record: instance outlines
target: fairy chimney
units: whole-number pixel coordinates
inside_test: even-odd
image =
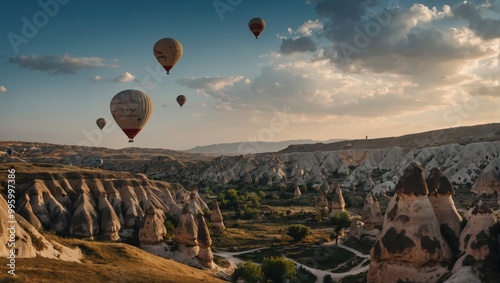
[[[212,222],[214,227],[218,228],[216,229],[224,230],[225,228],[225,226],[223,222],[223,217],[217,202],[215,202],[211,213],[210,219]]]

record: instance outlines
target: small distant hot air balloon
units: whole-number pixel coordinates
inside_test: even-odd
[[[158,61],[163,67],[169,75],[169,72],[178,61],[179,61],[183,54],[183,48],[181,44],[178,40],[171,38],[165,38],[158,40],[155,44],[153,48],[154,55]]]
[[[139,133],[149,120],[151,116],[153,108],[153,104],[149,96],[143,92],[129,89],[120,92],[112,98],[110,105],[111,114],[118,125],[129,138],[129,142],[133,142],[134,137]]]
[[[13,151],[10,147],[9,150],[8,148],[6,152],[10,157],[12,155]]]
[[[182,95],[178,95],[180,96],[177,96],[176,100],[177,102],[180,106],[181,108],[184,105],[187,100],[186,96]]]
[[[102,130],[106,125],[107,124],[107,120],[104,118],[98,118],[96,121],[97,126]]]
[[[103,162],[103,160],[99,158],[95,159],[95,160],[93,165],[97,168],[100,168],[98,167],[102,166]]]
[[[248,25],[251,32],[255,35],[256,39],[257,39],[261,32],[265,29],[266,25],[264,20],[260,18],[254,18],[250,20]]]

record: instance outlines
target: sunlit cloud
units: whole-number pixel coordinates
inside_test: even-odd
[[[7,88],[5,86],[1,85],[0,86],[0,93],[4,93],[8,92]]]

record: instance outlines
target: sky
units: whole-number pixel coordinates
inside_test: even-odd
[[[183,150],[198,146],[219,143],[303,139],[324,140],[340,138],[356,139],[395,136],[443,128],[500,122],[500,0],[457,1],[339,0],[173,0],[169,1],[23,0],[22,1],[0,1],[0,140],[56,143],[114,148],[139,147]],[[151,118],[131,144],[112,118],[109,107],[114,95],[127,88],[146,92],[155,104]],[[155,59],[152,48],[156,41],[166,37],[178,39],[184,47],[183,55],[168,76]],[[258,16],[266,21],[266,28],[256,40],[248,28],[248,20]],[[100,132],[95,122],[100,116],[108,120],[107,126]],[[188,98],[181,109],[174,100],[181,94]]]

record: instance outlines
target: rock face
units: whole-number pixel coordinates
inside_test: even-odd
[[[316,213],[320,215],[327,215],[329,211],[328,206],[327,199],[327,195],[324,189],[322,189],[321,188],[320,193],[316,200]]]
[[[192,212],[190,211],[189,204],[185,204],[183,208],[182,213],[176,228],[175,229],[175,239],[184,255],[191,258],[197,255],[199,251],[198,240],[198,227]]]
[[[378,201],[374,197],[370,191],[365,198],[362,212],[362,216],[361,220],[364,224],[364,230],[367,232],[377,229],[381,229],[384,219],[382,214],[380,208]]]
[[[101,235],[100,236],[102,240],[111,241],[115,241],[120,239],[119,234],[120,228],[121,230],[121,225],[120,220],[115,211],[113,207],[107,198],[106,193],[102,193],[98,200],[97,208],[99,215],[99,219]]]
[[[296,197],[300,197],[302,194],[300,190],[299,185],[295,185],[294,196]]]
[[[141,246],[146,245],[155,245],[160,244],[167,232],[165,227],[163,223],[164,223],[164,219],[161,215],[154,207],[151,206],[146,209],[146,214],[142,224],[139,230],[139,241]]]
[[[496,192],[500,194],[500,156],[499,158],[493,159],[483,170],[477,178],[471,190],[471,191],[475,192],[479,194],[485,193],[486,194],[492,194]]]
[[[10,255],[10,249],[16,250],[16,258],[28,258],[41,257],[59,260],[78,262],[83,258],[81,251],[78,249],[71,249],[52,240],[48,241],[42,234],[19,214],[9,212],[7,202],[2,195],[0,197],[0,255],[3,259]],[[15,225],[15,234],[10,235],[10,225]],[[12,246],[12,242],[9,242],[11,236],[14,240],[15,246]],[[17,221],[17,223],[13,224],[6,221]],[[14,219],[9,217],[13,215]]]
[[[382,231],[370,252],[372,259],[369,268],[367,282],[395,282],[399,280],[411,282],[436,282],[448,271],[447,266],[453,257],[452,251],[441,234],[438,220],[427,196],[428,190],[424,177],[424,169],[419,163],[413,162],[406,169],[396,188],[396,192],[389,202],[385,216]]]
[[[454,193],[454,187],[438,168],[434,167],[427,178],[426,181],[429,191],[429,200],[438,220],[442,234],[452,249],[455,254],[458,250],[458,239],[460,235],[460,223],[462,219],[456,208],[452,197]]]
[[[223,218],[222,214],[218,205],[218,202],[216,201],[213,206],[212,213],[211,211],[210,219],[214,226],[215,227],[218,229],[223,230],[225,229],[225,226],[223,222]]]

